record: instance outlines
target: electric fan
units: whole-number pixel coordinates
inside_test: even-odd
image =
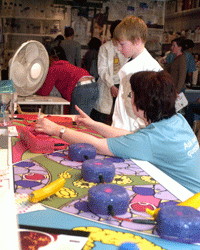
[[[47,52],[44,46],[40,42],[33,40],[29,40],[21,45],[12,58],[10,62],[9,69],[9,79],[12,79],[16,91],[19,96],[28,96],[34,94],[43,84],[47,75],[49,67],[49,57]]]

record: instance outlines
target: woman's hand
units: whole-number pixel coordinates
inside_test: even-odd
[[[113,85],[110,89],[111,93],[111,96],[116,98],[118,95],[119,89],[117,87]]]
[[[62,127],[57,124],[53,122],[48,119],[44,118],[40,118],[36,121],[35,130],[35,131],[40,132],[47,133],[45,134],[59,136],[60,131]]]
[[[78,126],[81,125],[83,125],[87,127],[92,127],[95,122],[93,119],[92,119],[84,112],[76,105],[75,104],[75,108],[79,113],[81,115],[77,115],[75,118],[75,120]]]

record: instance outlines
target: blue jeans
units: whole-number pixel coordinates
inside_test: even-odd
[[[98,97],[99,92],[98,90],[98,86],[96,82],[94,82],[92,83],[79,86],[76,86],[73,91],[72,96],[70,108],[70,114],[80,114],[76,111],[75,106],[76,105],[81,109],[88,115],[90,116],[91,111]]]

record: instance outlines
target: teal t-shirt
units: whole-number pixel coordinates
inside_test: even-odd
[[[200,154],[199,145],[196,137],[186,120],[181,114],[177,114],[172,117],[155,123],[152,123],[145,128],[134,133],[119,137],[113,138],[108,138],[107,141],[109,149],[115,156],[126,158],[130,158],[147,161],[151,163],[186,188],[194,193],[200,192]]]

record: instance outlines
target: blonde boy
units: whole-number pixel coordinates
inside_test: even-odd
[[[121,68],[119,72],[120,84],[119,93],[116,100],[115,105],[113,116],[113,121],[112,126],[119,128],[125,129],[130,131],[134,131],[143,125],[140,120],[133,112],[131,104],[131,98],[128,97],[131,92],[131,88],[129,80],[133,73],[141,71],[148,71],[150,70],[155,71],[159,71],[163,69],[159,64],[150,54],[145,48],[145,44],[147,40],[148,32],[146,25],[142,19],[134,16],[128,16],[115,28],[114,33],[114,39],[116,40],[116,44],[117,48],[126,58],[130,58],[126,64]]]

